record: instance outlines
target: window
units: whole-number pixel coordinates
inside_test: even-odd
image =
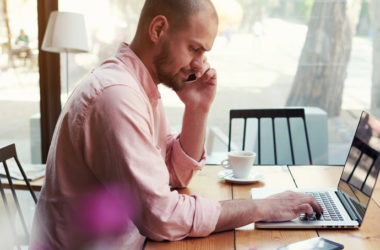
[[[12,0],[12,1],[0,1],[0,100],[0,112],[1,116],[0,133],[0,148],[15,142],[20,161],[26,162],[41,163],[40,135],[40,126],[39,122],[40,110],[39,78],[38,57],[38,43],[37,4],[37,0]]]
[[[345,1],[281,0],[213,0],[220,18],[219,32],[212,51],[208,53],[208,60],[218,73],[218,91],[208,119],[208,127],[216,126],[228,136],[228,115],[230,109],[243,108],[272,108],[290,106],[317,106],[328,113],[327,127],[328,153],[325,157],[326,163],[337,164],[344,163],[362,109],[370,109],[371,104],[373,64],[372,59],[372,43],[376,18],[370,10],[376,7],[369,8],[370,2],[364,0],[362,4],[349,3]],[[133,38],[143,1],[102,0],[96,2],[67,0],[60,2],[60,10],[79,12],[85,15],[89,34],[90,54],[70,55],[70,83],[74,85],[92,68],[106,58],[115,54],[120,42],[130,42]],[[175,128],[180,129],[184,107],[173,91],[163,86],[159,86],[169,120]],[[215,143],[213,151],[225,151],[228,147],[222,143]]]

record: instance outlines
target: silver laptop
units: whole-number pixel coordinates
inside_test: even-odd
[[[324,189],[320,188],[308,189],[296,189],[293,191],[311,193],[323,207],[324,213],[319,219],[315,216],[302,215],[298,218],[291,221],[275,223],[258,222],[254,224],[256,228],[356,228],[360,227],[366,213],[376,182],[380,168],[380,121],[369,114],[363,111],[350,149],[337,188]],[[279,189],[255,188],[251,189],[252,199],[264,198],[270,195],[284,191]]]

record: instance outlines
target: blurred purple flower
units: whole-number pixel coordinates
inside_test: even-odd
[[[75,223],[80,232],[89,237],[102,237],[115,236],[121,234],[126,231],[128,224],[136,209],[132,200],[126,189],[120,186],[113,185],[102,189],[93,191],[91,194],[85,196],[79,203]]]

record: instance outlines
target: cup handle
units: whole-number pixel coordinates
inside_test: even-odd
[[[230,166],[230,164],[229,159],[224,159],[226,160],[221,161],[221,166],[226,169],[231,169]]]

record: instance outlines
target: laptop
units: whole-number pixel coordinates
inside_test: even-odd
[[[312,194],[322,206],[324,211],[321,217],[303,215],[293,220],[285,222],[259,222],[255,223],[255,228],[286,228],[291,229],[308,228],[312,229],[317,228],[359,228],[365,216],[378,176],[380,168],[380,121],[375,118],[371,115],[363,111],[360,118],[346,161],[340,180],[336,188],[330,188],[296,189],[292,191],[303,192]],[[252,188],[251,193],[253,199],[263,198],[286,190],[261,188]]]

